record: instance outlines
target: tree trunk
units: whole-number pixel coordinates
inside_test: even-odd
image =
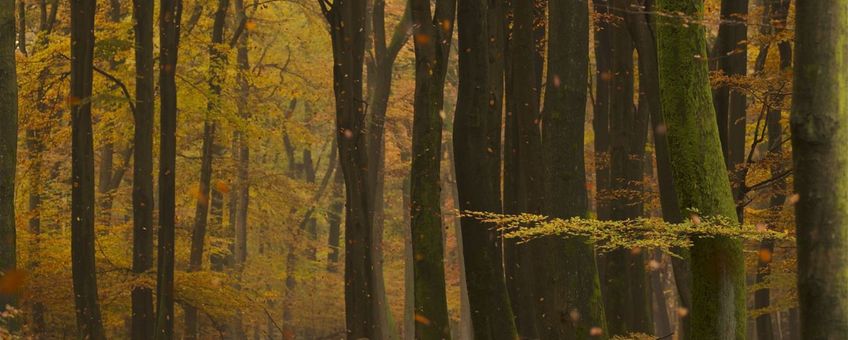
[[[78,331],[79,336],[91,339],[105,339],[98,300],[95,262],[94,195],[94,163],[91,115],[91,103],[93,68],[94,20],[96,9],[96,0],[73,0],[71,4],[71,38],[71,88],[70,99],[72,118],[72,200],[71,222],[72,232],[71,248],[73,285]]]
[[[745,161],[746,111],[746,96],[744,92],[732,89],[727,85],[722,85],[715,89],[713,101],[715,108],[724,158],[728,169],[732,175],[731,180],[734,196],[738,201],[743,197],[746,171],[740,167]],[[716,43],[713,49],[711,57],[715,59],[716,68],[726,76],[735,77],[745,76],[747,72],[747,28],[748,0],[721,0],[721,22]],[[740,221],[744,220],[744,205],[737,205],[737,214]]]
[[[453,0],[440,0],[436,2],[435,13],[431,14],[429,1],[410,0],[415,47],[416,75],[413,124],[411,180],[411,224],[414,261],[413,265],[416,321],[415,333],[417,339],[450,339],[450,329],[445,290],[444,251],[440,196],[441,191],[440,176],[443,94],[457,2]]]
[[[169,340],[173,338],[174,299],[175,209],[175,182],[177,103],[177,91],[175,82],[182,8],[182,0],[162,0],[160,6],[159,28],[160,40],[160,69],[159,73],[160,97],[160,139],[159,186],[159,222],[158,245],[156,320],[154,338],[158,340]]]
[[[844,148],[848,140],[848,130],[844,125],[848,118],[848,109],[845,105],[845,89],[848,84],[848,60],[844,52],[848,47],[848,0],[826,2],[798,1],[796,5],[796,45],[792,116],[790,121],[795,175],[794,186],[799,199],[796,206],[798,265],[798,289],[802,339],[829,339],[848,338],[848,241],[845,225],[848,220],[848,211],[845,207],[848,190],[848,173],[844,170],[848,158]]]
[[[610,113],[612,109],[613,95],[613,61],[614,51],[613,47],[614,35],[617,31],[621,35],[620,29],[610,23],[608,19],[601,18],[596,21],[596,29],[594,33],[595,45],[596,72],[595,77],[596,84],[593,111],[594,153],[595,181],[595,207],[596,217],[600,220],[607,220],[610,216],[609,200],[610,178],[609,158],[610,144]],[[598,0],[593,0],[594,13],[608,15],[611,9],[606,1]]]
[[[694,215],[736,217],[735,205],[721,149],[711,97],[706,59],[706,39],[704,26],[688,24],[675,17],[657,16],[657,40],[659,79],[663,116],[666,122],[671,166],[680,209]],[[692,303],[689,334],[691,339],[744,339],[747,319],[745,304],[745,275],[741,241],[725,238],[696,238],[691,250],[692,272]],[[657,10],[661,12],[677,12],[700,21],[703,17],[704,4],[702,0],[659,0]]]
[[[368,168],[367,139],[363,111],[362,74],[365,40],[365,1],[340,1],[331,3],[319,0],[322,11],[329,24],[334,61],[333,65],[337,136],[341,169],[344,175],[346,192],[345,235],[345,310],[348,339],[370,338],[375,339],[382,338],[383,330],[379,321],[379,306],[373,293],[374,282],[372,252],[373,221],[371,215],[373,204],[369,197],[370,185]]]
[[[550,18],[547,80],[544,110],[542,115],[545,199],[544,214],[564,218],[576,216],[586,216],[588,212],[588,201],[585,180],[584,151],[584,131],[588,74],[589,36],[589,19],[587,3],[580,1],[551,1],[549,5]],[[591,339],[594,328],[606,329],[606,325],[597,266],[592,245],[579,238],[561,239],[553,236],[534,241],[539,243],[538,248],[549,255],[536,257],[537,266],[533,269],[548,271],[537,283],[537,289],[543,302],[541,306],[541,338],[574,339]]]
[[[782,95],[766,99],[769,106],[766,119],[768,134],[767,144],[770,156],[773,157],[771,171],[773,177],[779,176],[784,170],[782,164],[783,127],[780,121],[782,112],[780,107],[784,99]],[[780,33],[784,30],[789,9],[789,0],[768,0],[763,5],[763,15],[760,28],[760,34],[764,36],[773,36]],[[758,284],[764,282],[771,273],[770,266],[774,249],[774,241],[770,240],[760,241],[756,280]],[[771,313],[766,313],[756,317],[757,340],[770,340],[774,338]],[[776,194],[770,198],[770,215],[777,217],[783,208],[785,201],[785,181],[780,180],[775,186]],[[780,71],[785,72],[792,64],[791,50],[791,43],[782,40],[778,45],[780,57]],[[767,308],[771,302],[771,293],[769,288],[761,288],[755,292],[755,309]],[[760,47],[755,66],[755,71],[758,75],[765,71],[766,58],[769,52],[770,44],[766,44]]]
[[[504,71],[503,54],[503,23],[504,9],[501,3],[482,0],[459,0],[458,20],[459,74],[458,96],[454,121],[453,144],[455,155],[459,210],[464,211],[480,211],[501,212],[500,188],[501,182],[500,171],[502,103]],[[461,217],[461,230],[469,299],[472,311],[472,325],[475,339],[517,338],[517,333],[503,274],[501,240],[493,225],[484,223],[473,218]]]
[[[15,212],[15,176],[17,161],[17,145],[18,107],[15,53],[15,5],[14,0],[3,0],[0,4],[0,123],[0,156],[0,277],[13,274],[16,269],[16,235]],[[16,299],[11,292],[4,292],[0,297],[0,306],[16,306]]]
[[[152,268],[153,254],[153,147],[154,97],[153,54],[153,3],[142,0],[133,0],[133,10],[135,33],[136,87],[135,133],[134,137],[133,202],[133,274],[142,275]],[[134,287],[132,291],[132,338],[140,340],[152,338],[154,320],[152,298],[152,290],[147,287]]]
[[[337,168],[334,175],[333,192],[332,196],[333,198],[327,217],[328,226],[328,244],[329,248],[327,257],[328,263],[328,271],[335,273],[338,269],[339,254],[340,246],[340,227],[344,212],[344,186],[343,175],[341,169]]]
[[[534,0],[511,0],[513,19],[508,49],[509,59],[506,66],[509,70],[510,77],[506,80],[510,89],[506,98],[506,117],[504,183],[504,209],[506,213],[541,213],[543,201],[543,182],[542,155],[539,108],[540,87],[537,83],[536,65],[544,63],[537,59],[534,15],[536,11]],[[534,290],[534,262],[542,249],[533,242],[519,246],[516,240],[505,240],[505,259],[507,274],[507,279],[513,310],[516,314],[518,331],[521,336],[532,338],[539,337],[539,316],[537,309],[539,302]]]
[[[210,89],[210,98],[207,104],[207,117],[204,125],[200,175],[194,225],[192,235],[189,266],[188,271],[197,271],[201,269],[204,249],[204,245],[208,222],[208,214],[210,207],[210,188],[212,172],[213,150],[216,127],[216,120],[221,113],[220,98],[224,75],[223,68],[225,61],[226,55],[217,45],[223,43],[223,33],[230,0],[218,0],[218,5],[214,17],[211,41],[209,48],[210,63],[208,84]],[[195,340],[199,333],[197,319],[197,310],[195,306],[185,305],[185,338]]]

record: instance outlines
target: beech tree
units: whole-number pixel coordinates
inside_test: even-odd
[[[93,67],[95,0],[72,0],[71,5],[71,12],[76,14],[71,17],[71,91],[69,100],[72,118],[72,205],[71,215],[72,237],[72,268],[77,324],[80,336],[94,340],[105,339],[97,293],[97,272],[95,267],[94,192],[94,172],[93,137],[91,118],[91,103]]]
[[[154,107],[153,48],[153,2],[135,0],[133,4],[133,14],[135,26],[136,91],[134,151],[133,188],[133,272],[141,276],[152,267],[153,255],[153,135]],[[151,289],[146,287],[134,287],[132,294],[132,339],[152,339],[154,314]]]
[[[457,20],[458,30],[458,94],[453,129],[453,145],[456,167],[457,185],[460,211],[501,211],[501,128],[504,82],[503,40],[504,36],[504,7],[501,2],[492,2],[481,0],[459,0]],[[501,241],[493,225],[464,215],[460,220],[463,246],[463,253],[474,336],[478,339],[498,339],[502,337],[515,338],[517,333],[504,277]]]
[[[848,131],[844,124],[848,117],[848,108],[844,103],[844,90],[848,83],[845,70],[848,65],[844,52],[848,46],[848,1],[797,1],[796,6],[796,36],[794,84],[791,123],[793,158],[795,173],[794,188],[797,196],[796,211],[798,263],[798,288],[801,323],[801,337],[807,339],[832,339],[848,337],[848,273],[845,269],[848,244],[845,224],[848,220],[848,211],[845,207],[848,178],[845,168],[846,154],[844,148],[848,140]]]
[[[175,230],[175,202],[177,103],[177,90],[175,80],[179,42],[182,10],[182,0],[162,0],[160,4],[159,22],[160,56],[159,84],[160,90],[160,156],[158,180],[159,186],[159,219],[156,305],[155,340],[169,340],[173,338],[174,306]]]
[[[657,16],[656,31],[660,94],[663,116],[666,124],[672,173],[680,209],[692,215],[736,217],[736,207],[722,155],[708,75],[705,28],[699,24],[686,24],[682,21],[691,18],[697,21],[703,18],[704,4],[702,0],[658,0],[656,10],[666,13],[679,13],[679,16]],[[691,249],[692,305],[690,312],[690,339],[744,339],[747,319],[745,304],[745,276],[741,241],[718,236],[717,238],[696,238]]]

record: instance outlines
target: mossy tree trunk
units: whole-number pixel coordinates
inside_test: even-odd
[[[736,208],[722,153],[709,82],[706,47],[705,27],[697,23],[703,19],[704,0],[659,0],[656,9],[664,13],[679,13],[679,16],[656,16],[656,24],[659,80],[663,117],[666,123],[671,167],[680,208],[684,211],[694,211],[705,216],[721,216],[732,219],[736,217]],[[691,250],[692,300],[689,335],[691,339],[744,339],[747,319],[745,304],[745,276],[741,241],[724,238],[696,239]]]
[[[794,185],[798,198],[796,207],[798,265],[798,286],[801,320],[801,337],[805,339],[848,339],[848,236],[848,209],[845,204],[848,200],[848,153],[844,150],[848,142],[848,107],[846,100],[848,79],[848,1],[835,1],[799,1],[796,5],[796,49],[794,68],[794,83],[791,128],[795,176]]]
[[[545,201],[543,211],[546,215],[560,217],[586,216],[588,212],[588,199],[585,181],[584,146],[584,133],[587,89],[589,44],[589,16],[588,5],[585,1],[569,0],[549,2],[550,23],[545,108],[542,114],[542,149],[544,169]],[[534,241],[540,251],[547,252],[549,256],[540,256],[535,259],[537,272],[544,270],[545,275],[537,278],[536,288],[539,299],[544,299],[540,304],[540,337],[544,339],[594,339],[607,337],[592,337],[592,328],[606,329],[606,325],[597,267],[593,247],[582,239],[564,239],[550,237]]]
[[[458,95],[454,121],[453,142],[456,169],[459,210],[501,212],[500,185],[501,126],[504,82],[503,34],[504,8],[502,3],[483,0],[460,0],[458,8]],[[516,329],[504,278],[501,241],[493,225],[463,216],[460,220],[463,246],[463,254],[472,322],[475,339],[513,339],[517,337]]]

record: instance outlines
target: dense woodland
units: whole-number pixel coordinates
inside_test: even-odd
[[[0,0],[0,339],[631,339],[848,339],[848,123],[848,0]]]

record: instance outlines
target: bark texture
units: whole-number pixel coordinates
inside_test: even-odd
[[[16,164],[18,111],[15,51],[15,4],[13,0],[3,0],[0,4],[0,123],[0,167],[0,277],[16,270],[16,251],[15,206],[14,202],[15,192],[15,180]],[[15,299],[12,295],[0,294],[0,306],[14,305]]]
[[[659,79],[663,117],[666,123],[671,167],[680,209],[689,213],[710,216],[736,217],[736,209],[722,154],[708,76],[705,29],[702,25],[685,24],[680,17],[657,16],[657,40]],[[691,339],[744,339],[747,319],[745,304],[745,277],[741,241],[724,238],[697,238],[691,251],[692,293],[689,335]],[[677,13],[699,21],[703,18],[704,4],[702,0],[661,0],[657,2],[657,11]]]
[[[798,285],[801,325],[801,337],[805,339],[836,339],[848,337],[848,271],[845,266],[848,261],[848,210],[845,205],[848,200],[848,156],[844,148],[848,141],[846,93],[848,86],[848,33],[848,1],[799,1],[796,5],[796,45],[792,115],[790,119],[795,176],[794,185],[798,198],[796,209],[798,264]]]

